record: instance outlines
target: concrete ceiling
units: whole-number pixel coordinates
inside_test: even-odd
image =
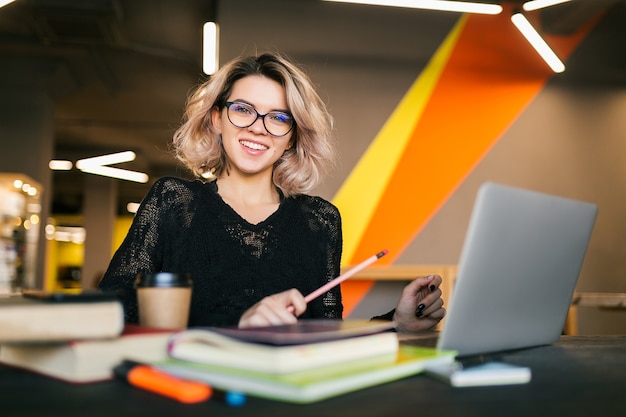
[[[318,0],[101,0],[18,0],[0,10],[0,56],[25,56],[53,60],[61,64],[58,85],[55,137],[55,157],[74,161],[81,158],[130,149],[138,154],[137,160],[121,167],[146,171],[152,179],[169,174],[185,175],[168,152],[168,146],[173,132],[181,120],[184,102],[188,92],[204,78],[201,72],[201,26],[207,20],[221,19],[221,11],[229,10],[228,21],[221,22],[223,35],[220,47],[223,57],[229,58],[239,54],[243,46],[271,44],[297,59],[317,60],[338,59],[369,62],[373,59],[427,61],[458,16],[448,13],[326,3]],[[542,28],[546,33],[563,34],[571,32],[607,8],[614,7],[626,23],[626,14],[621,0],[575,0],[568,4],[556,6],[542,13]],[[53,213],[81,213],[84,175],[77,170],[53,174]],[[128,201],[139,201],[149,185],[119,181],[120,212]],[[413,53],[407,56],[417,39],[425,56]],[[281,30],[274,24],[265,23],[270,16],[280,22]],[[368,31],[368,42],[364,42],[364,31]],[[285,32],[298,34],[284,37]],[[402,36],[406,30],[412,36]]]

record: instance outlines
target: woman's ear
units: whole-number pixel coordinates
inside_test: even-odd
[[[211,121],[213,126],[217,133],[221,134],[222,132],[222,127],[221,123],[222,115],[222,111],[216,106],[215,106],[210,109],[211,115]]]

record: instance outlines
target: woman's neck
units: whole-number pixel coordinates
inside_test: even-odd
[[[264,220],[277,210],[280,202],[280,194],[271,181],[263,180],[256,178],[244,178],[228,175],[217,178],[218,192],[222,199],[238,213],[243,218],[250,223],[256,224]]]

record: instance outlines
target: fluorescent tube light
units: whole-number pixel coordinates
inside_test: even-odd
[[[15,1],[16,0],[0,0],[0,8],[1,8]]]
[[[52,170],[59,170],[64,171],[71,170],[73,166],[73,162],[66,160],[51,160],[49,163],[49,168]]]
[[[524,3],[522,6],[525,11],[531,11],[551,6],[558,4],[568,2],[572,0],[532,0]]]
[[[566,68],[562,62],[543,39],[526,18],[523,14],[518,12],[513,14],[511,18],[512,22],[555,73],[562,73]]]
[[[324,0],[328,1],[369,5],[387,6],[446,11],[497,15],[503,11],[502,5],[476,2],[437,0],[350,0]]]
[[[121,163],[133,161],[136,157],[135,153],[131,151],[122,152],[111,154],[88,158],[83,159],[76,161],[76,167],[82,170],[86,167],[108,165]]]
[[[203,26],[203,72],[208,75],[212,75],[217,71],[219,64],[219,26],[214,22],[206,22]]]
[[[116,168],[107,166],[107,165],[133,161],[137,155],[134,152],[130,151],[116,153],[78,160],[76,163],[76,167],[82,171],[88,173],[137,182],[143,183],[147,182],[149,178],[147,174],[139,172]]]
[[[92,166],[83,167],[81,171],[88,173],[120,179],[142,183],[146,183],[149,178],[147,174],[140,172],[133,171],[122,169],[106,166],[97,166],[96,165]]]
[[[140,206],[140,203],[133,202],[129,202],[128,204],[127,202],[126,208],[129,213],[135,214]]]

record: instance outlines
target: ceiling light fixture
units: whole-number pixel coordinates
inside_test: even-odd
[[[15,1],[16,0],[0,0],[0,8],[5,6]]]
[[[76,163],[76,167],[81,170],[86,167],[93,166],[98,166],[115,164],[133,161],[136,157],[136,154],[132,151],[126,151],[94,157],[87,158],[78,160]]]
[[[126,208],[129,213],[135,214],[138,210],[140,206],[140,203],[133,202],[129,202],[128,204],[127,202]]]
[[[219,26],[214,22],[206,22],[203,26],[203,72],[208,75],[212,75],[217,71],[219,64]]]
[[[71,170],[73,166],[73,162],[66,160],[51,160],[49,163],[49,167],[51,170],[55,170],[66,171]]]
[[[117,168],[106,166],[89,166],[81,169],[82,172],[125,180],[142,183],[146,183],[149,179],[148,175],[144,173]]]
[[[349,0],[324,0],[326,1],[372,5],[410,8],[434,10],[472,13],[496,15],[502,12],[503,8],[499,4],[475,2],[436,0]]]
[[[528,41],[555,73],[560,73],[565,70],[565,66],[555,53],[552,50],[521,12],[514,12],[511,18],[513,23]]]
[[[76,162],[76,167],[83,172],[120,179],[136,182],[145,183],[149,180],[148,175],[144,173],[111,167],[107,165],[133,161],[137,155],[131,151],[126,151],[117,153],[82,159]]]
[[[525,2],[522,6],[525,11],[531,11],[551,6],[571,1],[572,0],[532,0]]]

